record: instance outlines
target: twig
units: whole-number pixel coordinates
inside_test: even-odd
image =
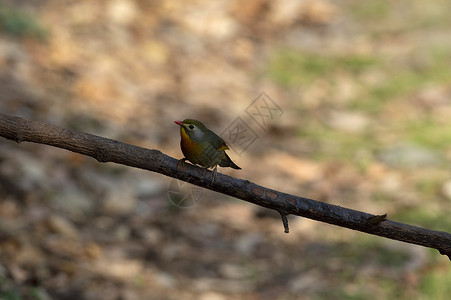
[[[285,233],[289,233],[289,229],[287,215],[285,213],[281,212],[279,212],[281,216],[284,228],[284,231]]]
[[[40,122],[28,121],[24,119],[0,114],[0,136],[19,142],[32,142],[50,145],[68,150],[95,158],[100,162],[112,162],[129,166],[153,171],[212,190],[225,194],[280,212],[283,220],[285,231],[288,231],[288,223],[285,215],[292,214],[379,236],[436,249],[442,254],[447,256],[451,259],[451,234],[387,220],[384,215],[379,216],[277,191],[256,184],[249,181],[228,176],[218,173],[215,183],[211,185],[211,171],[188,164],[180,164],[177,169],[177,160],[164,154],[157,150],[150,150],[105,138]]]

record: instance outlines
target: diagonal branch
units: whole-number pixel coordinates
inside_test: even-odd
[[[177,169],[177,160],[164,154],[157,150],[152,150],[89,134],[59,127],[41,122],[35,122],[16,117],[0,114],[0,136],[20,143],[21,141],[40,143],[65,149],[95,158],[100,162],[112,162],[156,172],[212,190],[225,194],[277,211],[281,214],[285,229],[288,233],[288,222],[285,215],[292,214],[363,232],[409,243],[437,249],[441,254],[446,255],[451,259],[451,234],[444,232],[431,230],[385,219],[385,215],[378,216],[302,197],[292,195],[264,187],[248,181],[228,176],[218,173],[215,183],[211,185],[211,171],[188,164],[181,164]]]

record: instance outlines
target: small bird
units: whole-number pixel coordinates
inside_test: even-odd
[[[186,119],[183,121],[174,121],[180,128],[181,141],[180,143],[182,151],[185,157],[178,162],[187,160],[194,164],[199,165],[208,169],[214,167],[211,184],[213,184],[215,180],[217,171],[217,165],[224,167],[230,167],[236,169],[241,169],[230,158],[225,151],[230,149],[226,144],[223,139],[207,128],[199,121],[192,119]]]

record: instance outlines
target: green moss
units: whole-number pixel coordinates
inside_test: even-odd
[[[0,299],[7,300],[19,300],[23,299],[17,292],[13,291],[4,291],[0,292]]]
[[[266,69],[266,73],[274,80],[278,83],[285,86],[293,86],[311,83],[312,81],[324,78],[328,78],[335,72],[343,72],[354,73],[362,71],[377,63],[377,59],[370,57],[358,55],[341,55],[327,56],[321,54],[297,51],[292,49],[283,49],[277,51],[269,60]]]
[[[443,181],[438,179],[439,178],[430,178],[429,180],[425,180],[417,183],[416,186],[416,190],[423,195],[428,196],[436,196],[439,192],[443,183]]]
[[[442,231],[451,232],[451,220],[449,217],[449,211],[444,210],[438,211],[428,208],[426,202],[425,206],[408,208],[401,211],[393,215],[392,219],[401,222],[418,226],[424,227],[429,229]],[[434,201],[433,199],[428,201]]]
[[[451,123],[447,124],[440,124],[428,118],[425,119],[416,121],[417,122],[407,122],[405,130],[405,136],[413,142],[426,146],[437,149],[442,150],[450,149],[451,145]]]
[[[420,53],[412,54],[410,58],[405,58],[409,63],[405,64],[395,61],[388,60],[380,61],[377,66],[379,72],[383,74],[384,80],[379,83],[367,86],[363,95],[359,95],[359,98],[352,100],[350,106],[351,108],[375,113],[380,112],[385,108],[385,105],[391,105],[399,98],[406,97],[425,87],[436,84],[443,84],[451,81],[451,68],[448,67],[451,63],[450,47],[438,47],[431,49],[419,49]]]
[[[321,126],[317,123],[313,123],[311,127],[305,124],[298,131],[299,138],[313,146],[317,145],[316,150],[312,154],[311,158],[319,161],[328,160],[340,161],[349,163],[362,170],[372,161],[373,157],[372,155],[368,155],[376,145],[371,132],[354,133],[355,134],[344,131],[338,131],[333,128],[325,126]]]
[[[328,289],[318,294],[320,295],[314,299],[320,300],[333,299],[355,300],[366,300],[371,298],[371,296],[367,291],[361,290],[351,292],[343,290],[343,288],[339,289],[335,289],[331,289],[333,290]]]
[[[385,0],[381,1],[357,1],[351,5],[350,4],[349,11],[354,17],[359,20],[365,21],[366,20],[379,20],[387,17],[389,13],[391,8],[389,2]]]
[[[43,41],[48,37],[48,33],[38,22],[35,18],[21,10],[11,7],[7,6],[0,1],[0,30],[4,33],[10,36],[17,37],[31,37]]]
[[[432,1],[409,0],[402,4],[396,5],[396,2],[392,2],[387,0],[381,0],[377,1],[351,1],[348,8],[349,16],[361,25],[365,26],[369,34],[377,32],[381,34],[388,33],[407,33],[416,30],[424,30],[427,28],[442,28],[446,29],[450,23],[449,12],[451,8],[451,2],[442,0]],[[405,22],[405,20],[415,20],[411,22]]]
[[[442,300],[448,299],[451,294],[451,268],[441,268],[435,271],[427,273],[423,278],[420,285],[420,292],[424,295],[425,299],[435,299],[439,300],[444,299]]]

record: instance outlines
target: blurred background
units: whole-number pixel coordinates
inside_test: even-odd
[[[283,0],[217,1],[83,0],[1,0],[0,5],[0,112],[46,122],[157,150],[181,159],[179,128],[172,121],[187,118],[196,118],[220,134],[239,117],[257,137],[244,149],[228,153],[243,170],[219,169],[224,172],[274,189],[375,214],[387,213],[390,219],[451,233],[451,167],[451,2],[445,0],[369,1]],[[203,299],[447,299],[451,293],[451,265],[448,258],[433,250],[373,236],[298,217],[289,217],[291,233],[285,235],[280,217],[273,212],[224,195],[179,184],[164,176],[111,163],[101,164],[91,158],[43,145],[0,140],[0,299]],[[262,92],[281,110],[262,127],[245,112]]]

